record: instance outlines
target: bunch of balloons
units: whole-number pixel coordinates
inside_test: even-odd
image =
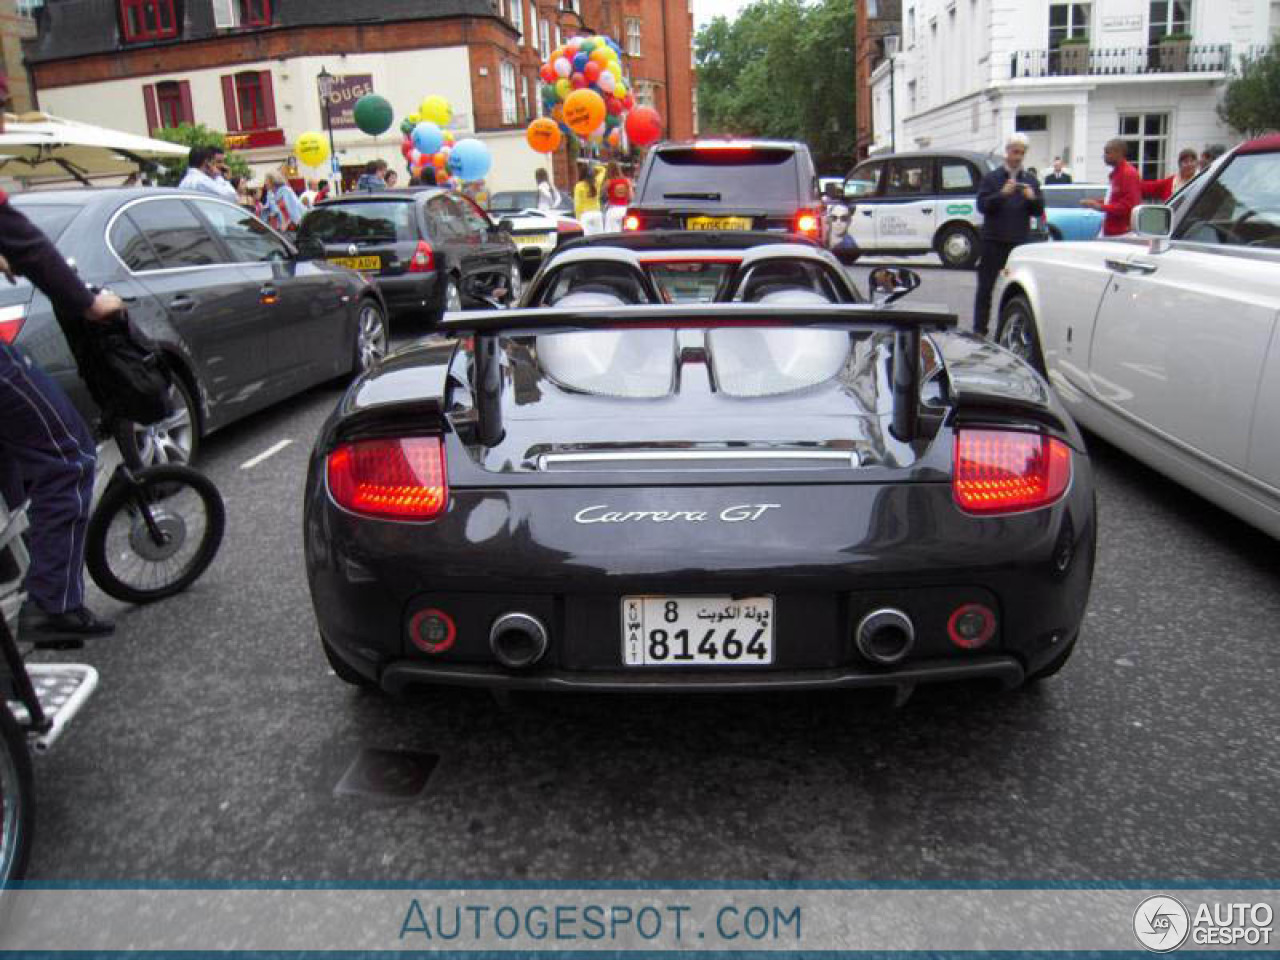
[[[563,128],[587,141],[600,142],[622,125],[624,115],[635,106],[634,96],[626,87],[621,66],[621,48],[610,37],[600,35],[592,37],[574,37],[552,52],[550,57],[540,68],[542,101],[545,109]],[[535,138],[531,127],[528,136],[532,146]]]
[[[401,150],[414,176],[420,176],[429,165],[436,170],[437,183],[445,184],[450,174],[465,180],[481,179],[489,172],[492,161],[488,148],[483,142],[473,138],[456,141],[453,133],[445,128],[452,119],[452,107],[446,98],[432,94],[423,100],[418,111],[408,116],[399,126],[403,136]]]

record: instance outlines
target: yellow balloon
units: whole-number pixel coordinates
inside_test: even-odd
[[[616,60],[609,62],[606,68],[614,77],[618,81],[622,81],[622,73],[621,68]]]
[[[432,122],[442,127],[448,125],[452,118],[452,109],[448,99],[438,95],[432,95],[425,98],[420,105],[421,120]]]
[[[561,100],[566,100],[573,91],[572,85],[569,79],[565,78],[559,78],[555,84],[555,89],[558,96]]]
[[[415,124],[422,121],[422,116],[418,113],[412,113],[408,115],[408,119]]]
[[[620,100],[625,98],[627,94],[627,89],[624,83],[620,82],[616,83],[613,96]]]
[[[295,153],[302,162],[310,167],[319,167],[328,159],[330,152],[329,145],[323,134],[316,132],[308,132],[300,135],[295,146]]]

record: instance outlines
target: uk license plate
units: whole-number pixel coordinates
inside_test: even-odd
[[[622,598],[623,662],[627,667],[740,666],[770,666],[774,660],[774,598],[770,596],[736,598],[725,596],[703,597],[627,596]]]
[[[359,270],[381,270],[381,258],[377,256],[365,256],[363,257],[344,257],[330,258],[330,262],[352,269]]]
[[[529,246],[550,243],[552,239],[550,235],[546,234],[537,234],[533,235],[521,235],[513,236],[514,243],[518,246]]]
[[[707,217],[690,217],[686,222],[686,230],[732,230],[744,231],[752,229],[752,219],[748,217]]]

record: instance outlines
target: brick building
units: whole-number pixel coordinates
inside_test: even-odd
[[[35,36],[35,26],[30,6],[18,4],[15,0],[0,0],[0,70],[4,73],[9,92],[8,109],[18,114],[32,109],[31,93],[22,55],[22,42]]]
[[[226,131],[259,173],[287,161],[299,134],[331,125],[338,159],[348,174],[368,160],[380,157],[403,170],[397,127],[374,139],[356,129],[349,113],[357,97],[372,91],[389,98],[399,118],[415,110],[424,95],[440,94],[452,101],[454,134],[483,138],[495,157],[489,185],[495,189],[529,188],[540,159],[524,143],[524,127],[541,112],[538,70],[543,54],[577,33],[616,32],[615,38],[630,50],[623,62],[639,100],[651,102],[668,118],[673,135],[688,135],[692,128],[691,18],[686,0],[562,0],[545,4],[531,0],[367,0],[357,8],[342,0],[50,0],[38,14],[39,35],[27,45],[27,61],[42,110],[141,134],[187,121]],[[319,95],[321,72],[335,76],[326,111]],[[563,177],[569,169],[563,156],[557,166]]]
[[[886,37],[897,37],[901,27],[901,0],[858,0],[855,22],[855,52],[856,102],[855,117],[857,158],[866,158],[875,140],[873,129],[873,109],[871,91],[872,74],[886,57]]]

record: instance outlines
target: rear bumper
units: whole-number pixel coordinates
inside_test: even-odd
[[[438,304],[438,291],[437,272],[428,272],[387,276],[373,276],[369,279],[375,284],[385,300],[388,307],[392,309],[430,309]]]

